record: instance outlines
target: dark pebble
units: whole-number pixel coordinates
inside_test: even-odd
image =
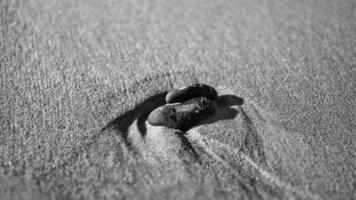
[[[151,125],[160,126],[164,126],[185,131],[195,125],[195,124],[215,111],[215,108],[211,100],[206,97],[198,97],[189,100],[183,103],[167,104],[156,109],[150,113],[147,120]]]
[[[178,89],[171,91],[166,95],[166,102],[168,103],[172,103],[183,102],[196,97],[200,97],[201,96],[206,97],[211,100],[216,100],[218,96],[217,92],[214,88],[210,86],[205,84],[200,84],[198,83],[193,85]]]

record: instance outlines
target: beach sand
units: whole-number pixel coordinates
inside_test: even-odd
[[[258,0],[214,1],[206,0],[188,1],[138,0],[122,1],[54,0],[38,1],[2,0],[0,4],[1,27],[0,58],[0,126],[0,199],[356,199],[355,73],[356,59],[356,13],[354,1],[283,1],[273,2]],[[167,91],[198,82],[211,85],[218,91],[219,99],[215,104],[217,111],[186,132],[148,124],[146,120],[149,113],[162,104]]]

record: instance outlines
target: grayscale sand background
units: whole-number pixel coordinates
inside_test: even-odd
[[[105,0],[0,0],[0,199],[256,199],[356,199],[356,121],[355,117],[356,43],[356,2],[352,0],[278,1],[256,0],[182,0]],[[165,91],[201,81],[218,89],[219,95],[225,95],[216,113],[185,134],[176,130],[148,125],[145,121],[146,113],[161,104]]]

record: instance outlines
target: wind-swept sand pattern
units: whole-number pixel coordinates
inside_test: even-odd
[[[208,132],[206,135],[199,133],[199,128],[193,129],[190,134],[192,139],[204,148],[207,153],[212,155],[212,157],[227,166],[238,169],[244,168],[244,165],[253,168],[251,178],[259,180],[265,184],[274,186],[279,188],[284,194],[283,198],[295,198],[300,197],[309,199],[320,199],[317,195],[312,193],[306,189],[301,189],[296,186],[292,186],[292,184],[282,180],[279,176],[273,173],[268,164],[269,160],[265,157],[266,151],[262,143],[255,138],[249,141],[249,138],[260,137],[261,133],[254,133],[255,130],[270,131],[276,134],[280,134],[278,128],[273,126],[272,124],[264,124],[268,120],[254,118],[254,122],[258,121],[260,126],[269,126],[270,130],[263,127],[255,128],[253,127],[249,118],[243,110],[240,115],[246,115],[242,117],[243,125],[239,127],[245,130],[235,131],[237,135],[246,130],[244,141],[245,139],[245,143],[240,143],[241,146],[235,146],[238,144],[233,139],[221,141],[222,136],[214,136],[214,138],[210,138]],[[236,163],[231,163],[232,158],[228,156],[239,158]],[[240,173],[241,170],[236,170],[236,174]],[[230,145],[225,142],[229,140]],[[254,106],[252,104],[248,107]],[[255,111],[257,110],[253,109],[251,110]],[[231,134],[228,134],[231,138]]]

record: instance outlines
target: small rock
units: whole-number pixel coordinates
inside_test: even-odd
[[[215,108],[211,100],[206,97],[198,97],[189,100],[183,103],[166,104],[160,107],[151,112],[147,120],[151,125],[160,126],[164,126],[185,131],[192,127],[195,124],[215,111]]]
[[[218,96],[217,92],[214,88],[210,86],[205,84],[200,84],[198,83],[193,85],[178,89],[171,91],[166,95],[166,102],[168,103],[172,103],[183,102],[193,98],[202,96],[206,97],[211,100],[216,100]]]

